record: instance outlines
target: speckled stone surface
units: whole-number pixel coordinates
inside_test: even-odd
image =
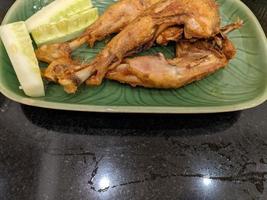
[[[250,110],[239,112],[221,114],[201,115],[147,115],[105,114],[70,112],[43,109],[20,105],[7,99],[0,93],[0,200],[74,200],[111,199],[148,199],[223,200],[234,200],[267,199],[267,103]],[[267,0],[245,0],[244,2],[254,11],[267,32]],[[2,17],[13,1],[6,0],[0,2],[0,16]]]

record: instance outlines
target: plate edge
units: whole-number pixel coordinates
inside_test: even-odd
[[[73,104],[61,103],[45,102],[45,101],[28,98],[27,97],[23,98],[9,91],[0,85],[0,91],[3,95],[12,100],[19,103],[26,105],[39,107],[44,108],[56,109],[61,110],[79,111],[88,112],[99,112],[122,113],[155,113],[162,114],[166,113],[175,114],[185,114],[208,113],[217,113],[238,111],[253,108],[263,103],[267,100],[267,86],[261,95],[257,96],[257,98],[245,102],[227,106],[195,107],[161,107],[129,106],[97,106],[91,105]],[[229,0],[236,2],[246,10],[249,17],[253,19],[258,29],[257,31],[265,42],[264,48],[267,55],[267,43],[266,36],[257,18],[254,14],[242,1],[238,0]],[[5,24],[9,17],[11,11],[17,7],[22,0],[16,0],[10,8],[4,18],[1,24]]]

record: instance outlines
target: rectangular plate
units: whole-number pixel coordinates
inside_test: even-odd
[[[66,94],[61,86],[52,84],[47,85],[46,96],[41,98],[28,98],[19,88],[19,83],[2,43],[0,41],[0,91],[9,98],[20,103],[35,106],[55,109],[85,111],[108,112],[147,113],[205,113],[224,112],[241,110],[254,107],[264,102],[267,98],[267,45],[265,35],[258,21],[252,12],[239,0],[219,0],[220,8],[222,19],[222,24],[226,24],[234,21],[239,17],[246,23],[242,29],[232,32],[229,36],[236,46],[238,52],[236,58],[232,60],[227,68],[223,69],[203,80],[179,89],[165,90],[139,88],[132,88],[129,86],[110,81],[105,81],[100,87],[92,87],[82,86],[76,94],[72,95]],[[8,12],[2,24],[28,19],[27,18],[47,3],[47,0],[17,0]],[[100,50],[105,46],[100,42],[92,49],[84,46],[74,52],[73,55],[83,59],[89,60]],[[168,58],[174,55],[174,47],[155,47],[145,53],[152,54],[150,53],[163,52]],[[94,1],[94,6],[99,7],[101,14],[108,5],[114,3],[112,0]]]

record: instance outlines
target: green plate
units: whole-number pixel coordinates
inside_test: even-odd
[[[61,86],[51,84],[47,85],[46,92],[46,96],[41,98],[28,98],[19,88],[19,84],[11,64],[2,43],[0,41],[0,91],[9,98],[20,103],[29,105],[56,109],[86,111],[109,112],[127,112],[150,113],[204,113],[223,112],[240,110],[254,107],[264,102],[267,98],[267,46],[265,34],[256,18],[250,10],[239,0],[217,0],[220,5],[223,24],[229,23],[235,21],[238,17],[244,20],[245,24],[243,28],[230,34],[229,36],[236,46],[238,51],[236,58],[232,60],[228,67],[223,69],[203,80],[182,88],[169,90],[146,89],[141,87],[135,88],[110,81],[105,81],[100,87],[90,87],[82,86],[77,93],[73,95],[69,95],[64,92]],[[3,24],[27,19],[29,17],[39,9],[50,1],[45,0],[17,0],[11,8],[4,19]],[[74,52],[73,56],[88,60],[92,59],[100,49],[104,47],[103,43],[99,42],[93,49],[84,46]],[[170,46],[166,48],[160,47],[155,47],[145,53],[151,53],[162,52],[169,57],[173,56],[174,48]],[[102,13],[107,6],[114,2],[111,0],[95,0],[94,4]]]

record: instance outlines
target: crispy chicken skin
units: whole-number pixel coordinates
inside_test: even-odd
[[[198,80],[202,79],[208,75],[227,65],[230,59],[234,57],[236,51],[234,45],[225,37],[217,36],[211,40],[203,40],[194,42],[190,42],[190,40],[182,40],[177,43],[177,57],[171,60],[168,60],[161,54],[153,56],[144,56],[127,59],[121,64],[114,69],[108,72],[106,76],[109,79],[118,81],[122,83],[126,83],[132,86],[142,86],[150,88],[178,88]]]
[[[163,0],[153,5],[146,10],[127,26],[107,44],[107,45],[88,66],[78,72],[72,73],[66,72],[66,76],[58,82],[64,86],[67,92],[75,92],[77,86],[86,80],[89,85],[100,85],[108,70],[120,64],[124,57],[151,47],[158,35],[168,28],[174,26],[183,25],[184,29],[184,36],[186,39],[195,38],[207,38],[217,34],[220,30],[220,20],[218,8],[214,0]],[[90,76],[93,76],[88,80],[87,80]],[[68,91],[70,87],[72,90]]]
[[[183,34],[183,28],[181,27],[171,27],[165,30],[157,37],[156,42],[157,44],[165,46],[171,41],[176,42],[180,40],[182,38]]]
[[[36,56],[40,62],[41,61],[48,63],[51,63],[58,59],[67,58],[71,59],[71,53],[72,49],[70,47],[68,43],[55,43],[57,44],[43,45],[35,51]]]
[[[91,47],[94,45],[95,41],[100,41],[102,40],[108,35],[119,32],[133,20],[142,12],[146,9],[150,7],[152,5],[160,1],[161,0],[122,0],[110,6],[109,7],[105,12],[93,25],[89,26],[85,32],[82,36],[82,37],[86,36],[88,42]]]

